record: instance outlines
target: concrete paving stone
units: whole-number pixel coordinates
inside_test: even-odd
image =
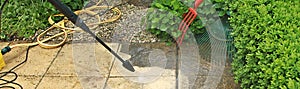
[[[159,78],[155,81],[147,83],[143,85],[143,89],[176,89],[176,84],[175,86],[176,82],[176,78],[173,76],[169,76],[171,77],[161,77]],[[180,87],[179,89],[181,89]]]
[[[109,80],[108,80],[106,89],[142,89],[143,85],[144,84],[138,83],[136,83],[123,78],[109,78]]]
[[[43,75],[46,71],[46,70],[57,53],[59,49],[60,48],[52,49],[44,49],[38,46],[37,46],[30,49],[28,58],[27,62],[15,70],[19,75],[36,75],[34,76]],[[25,60],[26,51],[27,47],[20,47],[12,49],[12,51],[4,55],[5,60],[7,65],[2,71],[4,71],[8,70]],[[22,51],[23,50],[25,51]]]
[[[163,69],[159,67],[140,67],[134,66],[134,67],[136,71],[134,72],[129,71],[122,66],[121,63],[115,63],[113,68],[111,72],[111,76],[132,76],[130,77],[135,76],[135,77],[142,76],[165,76],[163,77],[168,76],[175,76],[175,70],[169,69]]]
[[[77,72],[77,75],[80,81],[84,88],[89,89],[102,89],[107,78],[108,77],[109,69],[112,63],[112,59],[111,59],[113,55],[111,55],[111,53],[100,44],[93,44],[87,43],[89,44],[81,44],[81,48],[83,49],[90,46],[92,47],[94,51],[91,52],[91,50],[87,52],[83,52],[81,56],[89,55],[93,55],[95,59],[96,60],[94,60],[89,61],[89,59],[85,60],[82,60],[82,61],[87,63],[82,63],[78,62],[78,64],[75,64],[75,68],[78,68],[74,70],[78,71]],[[109,43],[108,45],[114,50],[116,51],[118,46],[118,44],[114,43]],[[93,46],[93,47],[91,46],[92,44]],[[73,56],[75,56],[74,54]],[[88,53],[89,52],[91,53]],[[88,69],[90,70],[87,70]]]
[[[2,48],[8,45],[10,43],[6,42],[0,42],[0,47]]]
[[[107,74],[105,75],[109,74],[109,70],[112,65],[112,60],[113,62],[112,58],[115,56],[113,55],[106,49],[100,44],[97,44],[96,46],[96,50],[95,52],[97,61],[97,65],[98,64],[100,68],[102,73]],[[119,44],[115,43],[111,43],[109,44],[108,44],[111,48],[113,50],[116,52],[118,52],[116,51],[122,47]]]
[[[76,75],[76,71],[74,66],[75,66],[73,61],[73,48],[71,44],[66,44],[68,45],[65,45],[60,53],[47,73],[49,75]],[[83,53],[85,52],[79,53],[83,55],[95,54],[97,63],[100,68],[102,74],[108,74],[109,68],[111,64],[111,58],[112,56],[102,45],[93,43],[84,43],[82,47],[84,47],[94,45],[95,47],[95,53]],[[116,50],[117,44],[112,43],[107,45],[110,45],[112,49]],[[88,66],[90,65],[85,65]]]
[[[84,89],[81,86],[79,81],[78,80],[77,76],[45,76],[37,88],[38,89]],[[30,89],[32,89],[31,87]]]
[[[41,78],[41,76],[18,76],[18,78],[13,82],[20,84],[23,88],[24,89],[34,89],[37,85],[39,81]],[[20,89],[20,87],[14,84],[10,84],[12,83],[5,85],[6,86],[11,86],[17,89]],[[5,79],[10,80],[15,78],[15,76],[5,76],[4,80]],[[2,81],[0,82],[1,84],[2,82]]]
[[[26,47],[16,47],[18,48],[14,48],[14,50],[11,50],[8,54],[7,52],[4,56],[3,54],[3,59],[5,60],[6,66],[1,70],[0,71],[6,71],[8,70],[17,64],[17,63],[14,62],[17,61],[12,59],[19,59],[17,58],[21,59],[20,58],[24,59],[24,56],[23,58],[19,56],[22,54],[26,51]],[[7,42],[1,42],[0,45],[0,49],[1,49],[5,47],[10,43]],[[21,61],[20,59],[19,61]]]
[[[99,75],[103,75],[107,74],[104,72],[108,70],[108,69],[101,65],[99,65],[96,56],[96,48],[95,44],[87,43],[89,44],[83,44],[79,43],[81,44],[72,44],[73,52],[73,60],[75,65],[74,66],[76,73],[79,76],[84,76]],[[109,64],[108,65],[109,67]]]
[[[77,43],[72,45],[73,47],[73,55],[70,55],[73,59],[74,64],[76,73],[80,75],[91,75],[91,72],[94,71],[94,73],[99,74],[103,76],[105,76],[110,72],[108,72],[112,62],[112,57],[111,53],[100,44],[90,43]],[[108,45],[114,50],[118,49],[117,48],[117,44],[115,43],[109,43]]]
[[[66,44],[58,55],[54,62],[38,87],[38,89],[82,89],[84,85],[84,87],[88,89],[98,89],[103,87],[108,76],[109,72],[109,68],[111,67],[114,56],[100,44],[96,43],[85,43],[78,47],[80,56],[86,57],[86,60],[94,58],[95,60],[93,61],[95,65],[84,64],[78,65],[74,60],[78,56],[75,56],[73,44]],[[138,78],[125,69],[119,68],[123,68],[120,62],[116,58],[114,65],[107,83],[109,85],[109,89],[175,89],[175,70],[171,68],[172,69],[165,69],[153,67],[143,67],[143,68],[135,66],[136,70],[140,72],[139,76],[142,75],[144,76],[140,79],[147,78],[141,72],[146,70],[153,69],[158,70],[163,72],[163,73],[150,82],[144,83],[136,83]],[[24,86],[24,89],[34,89],[41,77],[46,71],[59,49],[60,48],[52,49],[44,49],[38,46],[30,49],[29,59],[24,65],[16,69],[16,72],[21,76],[15,81]],[[6,71],[19,63],[24,60],[27,47],[17,47],[10,52],[4,55],[7,66],[2,70],[0,72]],[[216,88],[219,89],[235,89],[240,87],[232,81],[233,80],[230,66],[226,66],[219,84]],[[204,85],[204,81],[206,80],[209,66],[199,65],[204,67],[199,69],[198,76],[194,85],[193,89],[199,89]],[[115,43],[110,43],[108,44],[113,50],[117,51],[120,56],[125,59],[129,59],[131,55],[119,52],[121,48],[119,44]],[[0,47],[3,47],[9,43],[0,43]],[[81,76],[77,74],[83,72]],[[92,76],[83,76],[89,74]],[[96,64],[98,68],[94,68]],[[125,70],[130,73],[123,72]],[[93,53],[86,52],[88,51],[93,52]],[[76,70],[82,70],[77,72]],[[156,71],[151,73],[157,73]],[[158,74],[153,74],[156,76]],[[206,73],[199,73],[204,72]]]
[[[25,47],[19,47],[12,49],[12,50],[4,55],[3,54],[3,59],[5,60],[6,66],[0,71],[7,71],[18,64],[25,60],[25,53],[27,48]]]
[[[60,53],[59,53],[57,57],[46,74],[48,76],[63,75],[67,76],[66,75],[72,76],[76,75],[76,73],[74,67],[73,57],[72,50],[72,46],[71,44],[68,44],[64,45]]]
[[[89,85],[98,82],[104,82],[108,74],[108,68],[109,68],[111,64],[111,60],[112,56],[102,45],[93,43],[76,43],[75,46],[77,47],[71,47],[75,44],[66,44],[63,48],[61,52],[55,60],[53,64],[50,68],[46,75],[47,76],[76,76],[80,78],[78,79],[81,79],[82,84],[86,86],[91,86]],[[87,71],[89,70],[87,66],[91,66],[87,64],[82,65],[76,64],[74,64],[74,52],[76,52],[76,50],[74,51],[73,48],[81,49],[79,50],[83,52],[81,53],[79,53],[80,54],[83,56],[88,55],[92,55],[96,56],[91,58],[95,58],[97,59],[93,62],[97,62],[93,64],[95,64],[99,67],[99,71],[95,73],[98,77],[102,77],[104,79],[99,80],[92,79],[96,76],[93,77],[93,73],[82,73],[80,72],[81,70],[86,72]],[[118,45],[119,44],[113,43],[109,43],[111,44],[107,44],[113,49],[116,50]],[[85,49],[89,48],[89,47],[94,49],[92,51],[90,50],[85,51]],[[48,81],[49,83],[53,82],[54,83],[58,83],[54,81]],[[90,87],[88,89],[92,88],[94,87]],[[90,81],[85,81],[85,80],[89,80]],[[88,74],[87,75],[87,76],[84,75]],[[78,80],[77,80],[78,82],[80,81]],[[77,68],[79,69],[75,69],[76,68]],[[86,77],[89,76],[91,77]],[[102,85],[101,83],[100,86]]]
[[[175,69],[175,63],[176,55],[175,57],[176,52],[176,48],[173,44],[173,46],[166,46],[166,44],[162,43],[146,43],[142,44],[130,44],[127,48],[127,49],[122,47],[122,52],[127,53],[133,56],[133,59],[130,59],[133,65],[138,66],[143,66],[141,67],[148,66],[160,66],[158,65],[164,63],[160,60],[153,60],[155,59],[150,60],[148,59],[153,51],[154,49],[157,53],[158,50],[163,52],[165,53],[160,53],[161,57],[163,54],[167,58],[167,62],[165,67],[161,66],[159,67],[163,67],[165,69]]]
[[[139,75],[148,76],[174,76],[175,74],[175,72],[169,72],[171,71],[175,71],[171,69],[164,69],[157,67],[142,67],[134,66],[134,67],[136,71],[134,72],[132,72],[126,69],[122,66],[122,63],[117,63],[118,61],[117,59],[116,61],[111,72],[111,76],[141,76]]]
[[[80,83],[84,89],[103,89],[105,83],[107,79],[107,77],[97,76],[78,76],[78,78],[80,81]]]
[[[175,74],[175,72],[169,72],[173,70],[171,69],[164,69],[159,67],[153,66],[155,67],[150,66],[152,67],[142,67],[134,66],[134,67],[136,71],[134,72],[129,71],[123,67],[121,62],[117,59],[113,59],[115,58],[114,55],[111,59],[111,60],[115,60],[114,65],[111,72],[111,76],[134,76],[136,77],[141,75],[144,76],[174,76]],[[118,50],[120,56],[125,60],[127,60],[131,58],[131,55],[125,53],[119,52],[121,50]]]

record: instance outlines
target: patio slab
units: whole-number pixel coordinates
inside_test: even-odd
[[[34,75],[36,76],[43,75],[53,59],[54,59],[57,52],[58,52],[59,48],[55,49],[44,49],[38,46],[30,49],[28,58],[27,62],[22,65],[14,71],[18,73],[18,75]],[[26,51],[27,47],[17,47],[19,48],[15,48],[10,52],[9,52],[3,56],[7,65],[6,65],[2,71],[6,71],[20,63],[25,60]]]
[[[60,75],[56,76],[45,76],[37,88],[38,89],[84,89],[81,86],[79,81],[78,80],[77,76],[63,76]],[[27,89],[31,89],[33,88],[29,88]]]
[[[106,89],[158,89],[175,89],[175,69],[162,69],[162,73],[159,77],[155,76],[155,77],[149,75],[148,78],[156,78],[152,80],[150,79],[146,80],[147,76],[140,77],[122,73],[117,68],[122,66],[117,64],[118,60],[113,58],[115,57],[100,44],[80,44],[74,43],[76,44],[65,44],[62,48],[50,49],[44,49],[38,46],[34,47],[30,49],[29,58],[27,62],[23,65],[16,69],[15,71],[19,76],[15,82],[20,84],[26,89],[83,89],[83,87],[89,89],[96,89],[103,88],[106,83],[107,85]],[[4,55],[5,60],[7,64],[0,72],[6,71],[24,60],[27,47],[19,47],[12,50],[12,51]],[[232,74],[229,67],[225,67],[224,73],[220,83],[217,88],[220,89],[226,89],[239,88],[233,81]],[[96,59],[91,62],[96,62],[96,65],[82,64],[83,65],[77,64],[80,60],[75,60],[78,56],[74,56],[77,54],[82,54],[79,56],[87,57],[86,59]],[[205,76],[198,76],[194,88],[197,89],[204,85]],[[117,50],[119,51],[122,47],[116,43],[108,43],[112,48],[113,50]],[[130,58],[130,55],[123,53],[118,53],[122,58],[126,59]],[[137,68],[138,72],[141,69],[150,69],[155,67],[148,67],[144,68]],[[9,43],[0,43],[0,46],[3,47]],[[142,80],[146,83],[137,83],[137,80]],[[78,53],[74,53],[74,49],[75,47],[77,50]],[[91,68],[89,67],[97,67],[90,70],[85,70]],[[9,78],[15,78],[11,75],[6,77]],[[95,52],[93,53],[87,53],[85,52]],[[83,52],[78,52],[78,49],[81,51]],[[77,73],[83,73],[81,75]],[[111,66],[113,68],[110,70]],[[73,45],[77,45],[76,47]]]

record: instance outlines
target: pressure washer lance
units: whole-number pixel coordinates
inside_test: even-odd
[[[65,5],[61,2],[58,0],[48,0],[48,2],[49,2],[57,9],[63,14],[74,24],[82,29],[86,32],[88,33],[100,43],[111,53],[120,60],[123,64],[122,63],[123,67],[124,67],[129,70],[129,71],[134,72],[135,70],[131,64],[128,60],[124,61],[119,55],[108,46],[99,38],[93,33],[90,30],[87,25],[83,22],[81,18],[80,18]]]

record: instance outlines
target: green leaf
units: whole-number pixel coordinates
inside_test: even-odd
[[[163,24],[162,24],[160,28],[161,31],[166,31],[168,29],[167,25]]]
[[[224,2],[224,0],[213,0],[216,2]]]
[[[160,18],[154,18],[152,21],[152,23],[158,23],[160,20]]]
[[[157,31],[156,30],[155,35],[157,35],[161,33],[161,31]]]
[[[167,42],[165,43],[167,46],[171,46],[172,44],[172,42]]]
[[[154,23],[151,25],[151,29],[159,28],[157,27],[159,26],[158,23]]]
[[[72,1],[70,0],[63,0],[64,3],[70,3]]]
[[[164,8],[164,6],[163,5],[159,3],[157,3],[153,4],[158,8]]]
[[[155,12],[154,11],[155,9],[154,8],[150,8],[146,11],[149,13]]]
[[[295,81],[291,79],[288,79],[288,88],[291,89],[296,89],[295,86],[295,82],[294,84]]]
[[[175,10],[176,10],[180,8],[179,4],[173,4],[174,11]]]
[[[171,33],[173,37],[178,38],[181,34],[181,32],[177,31],[179,32],[173,32]]]
[[[215,5],[214,3],[212,7],[217,8],[222,8],[220,3],[216,3]]]
[[[162,24],[166,24],[166,23],[170,22],[168,18],[169,17],[166,17],[162,19]]]
[[[224,16],[226,13],[226,11],[220,11],[219,14],[219,16]]]

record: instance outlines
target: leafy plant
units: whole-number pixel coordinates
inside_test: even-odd
[[[48,23],[47,19],[50,15],[55,14],[59,13],[58,12],[51,4],[46,1],[48,0],[10,0],[7,4],[2,12],[2,22],[1,20],[2,26],[0,32],[0,40],[10,40],[18,38],[20,39],[23,38],[30,38],[34,34],[36,30],[41,29],[46,29],[47,26],[51,26]],[[60,0],[63,2],[69,6],[70,6],[72,10],[76,10],[80,9],[83,5],[83,1],[81,0],[72,1],[70,0]],[[1,0],[2,3],[5,0]]]
[[[181,35],[181,31],[178,30],[178,26],[184,13],[187,13],[188,9],[189,8],[185,5],[179,0],[154,0],[152,4],[151,3],[151,8],[148,9],[147,17],[146,18],[147,26],[147,30],[154,34],[159,36],[162,40],[169,42],[171,42],[172,41],[171,36],[175,37],[176,38],[180,36]],[[202,28],[201,26],[195,27],[196,26],[191,26],[190,28],[192,31],[200,33],[201,31],[199,30],[194,29],[196,28]],[[200,19],[198,18],[197,17],[195,21],[197,21]],[[192,25],[195,24],[194,22]],[[169,33],[171,34],[168,34]],[[187,39],[187,36],[186,37]]]
[[[183,14],[188,12],[188,8],[193,7],[194,3],[194,0],[183,0],[185,1],[177,0],[154,0],[152,4],[151,3],[151,7],[148,11],[146,18],[147,26],[147,30],[156,35],[164,41],[171,42],[171,36],[176,38],[180,36],[182,32],[178,30],[179,23],[181,22],[183,18]],[[227,12],[228,8],[223,8],[224,4],[225,6],[225,1],[223,2],[219,0],[205,0],[199,7],[197,10],[198,14],[198,16],[197,17],[189,27],[189,29],[192,33],[187,33],[187,35],[185,35],[185,39],[189,38],[189,34],[193,34],[195,35],[203,33],[205,30],[204,26],[210,22],[217,20],[213,18],[219,18],[219,16],[224,17],[228,15],[226,14],[221,14],[224,12],[228,13]],[[213,17],[211,16],[219,12],[222,13],[217,16]],[[219,2],[214,2],[217,1]],[[202,17],[201,19],[199,18]]]
[[[243,1],[235,1],[229,3],[231,14],[230,20],[230,24],[233,29],[234,44],[237,51],[236,51],[232,65],[235,77],[236,82],[240,83],[242,88],[258,88],[265,89],[269,88],[274,89],[279,89],[277,88],[286,89],[288,88],[293,89],[298,89],[300,84],[300,78],[299,80],[300,70],[300,38],[300,21],[300,9],[299,0],[290,1],[280,0],[245,0]]]

